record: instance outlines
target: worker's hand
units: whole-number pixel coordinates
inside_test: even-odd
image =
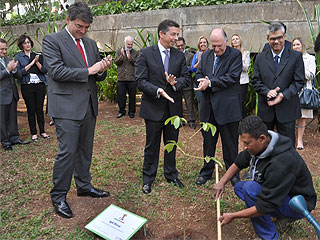
[[[220,180],[218,183],[214,185],[214,192],[216,202],[219,198],[221,198],[224,192],[224,185]]]
[[[218,219],[221,223],[221,226],[228,224],[234,220],[234,218],[232,214],[233,213],[225,213]]]

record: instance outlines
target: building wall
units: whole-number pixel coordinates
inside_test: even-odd
[[[196,47],[198,39],[201,35],[208,37],[212,28],[223,27],[230,38],[232,34],[237,33],[242,37],[244,49],[250,49],[254,52],[258,52],[263,46],[266,41],[266,37],[267,25],[260,21],[283,21],[287,26],[287,33],[294,38],[299,36],[303,38],[307,44],[308,51],[312,53],[310,35],[303,11],[295,0],[285,0],[287,1],[238,4],[232,4],[174,9],[146,11],[146,12],[127,13],[95,17],[87,35],[97,41],[99,48],[106,49],[105,43],[115,49],[123,45],[123,40],[125,36],[130,35],[134,37],[137,36],[136,28],[140,29],[145,28],[144,32],[155,33],[158,24],[164,19],[172,19],[176,21],[180,24],[181,28],[180,36],[184,37],[188,45]],[[13,26],[5,27],[3,30],[11,29],[16,36],[25,32],[34,37],[37,28],[42,27],[46,30],[46,24],[34,24],[22,26]],[[314,8],[315,4],[319,4],[319,0],[301,0],[313,20]],[[61,20],[58,24],[58,29],[61,29],[66,22]],[[42,49],[38,45],[37,48]]]

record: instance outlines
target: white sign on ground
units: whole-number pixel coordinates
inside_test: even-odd
[[[112,240],[126,240],[131,238],[148,220],[112,204],[108,207],[94,219],[84,227],[105,239]]]

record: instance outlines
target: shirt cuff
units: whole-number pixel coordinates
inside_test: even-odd
[[[207,87],[211,87],[211,80],[209,78],[209,86]]]
[[[160,98],[160,96],[159,92],[160,88],[159,89],[158,87],[157,92],[156,98]]]
[[[174,89],[172,90],[177,91],[176,87],[174,86],[171,87]]]

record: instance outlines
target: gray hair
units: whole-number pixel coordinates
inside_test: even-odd
[[[222,35],[224,39],[224,44],[227,40],[227,35],[224,29],[222,28],[215,28],[211,30],[210,35],[211,37],[212,32],[216,30],[220,30]]]
[[[67,14],[71,22],[77,19],[81,19],[83,22],[91,24],[93,21],[93,15],[90,8],[89,7],[86,3],[81,2],[77,2],[73,4],[68,8]]]
[[[283,25],[284,24],[282,24],[278,22],[274,22],[276,23],[271,23],[268,27],[267,36],[269,36],[270,32],[274,33],[279,30],[281,30],[285,35],[285,29]]]
[[[128,40],[132,40],[133,42],[133,38],[130,36],[126,36],[124,40],[125,45]]]

